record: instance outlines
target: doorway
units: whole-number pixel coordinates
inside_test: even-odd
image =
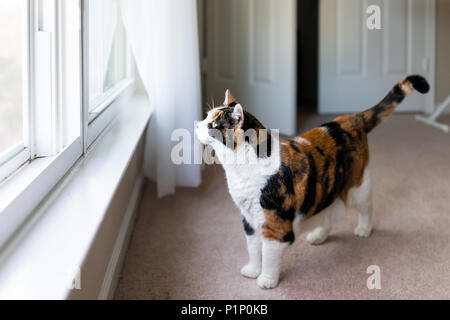
[[[318,95],[319,45],[319,1],[315,0],[299,0],[297,3],[297,91],[297,103],[298,131],[301,132],[305,129],[305,122],[313,116],[318,114]]]

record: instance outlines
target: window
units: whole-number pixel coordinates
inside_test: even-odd
[[[24,134],[24,116],[27,105],[27,86],[28,74],[26,59],[28,59],[26,5],[25,1],[9,0],[1,0],[0,5],[0,43],[9,45],[2,45],[0,52],[0,181],[5,178],[11,169],[19,166],[28,159],[29,155],[26,150],[26,138]],[[7,168],[5,165],[6,161],[11,163]]]
[[[89,104],[88,109],[90,122],[100,114],[110,102],[111,97],[116,97],[129,83],[129,65],[128,48],[126,36],[117,0],[97,0],[93,1],[87,1],[88,31],[88,58],[89,62],[88,76]]]
[[[131,57],[122,20],[118,0],[0,0],[0,206],[0,248],[73,165],[121,110],[121,105],[132,93]]]

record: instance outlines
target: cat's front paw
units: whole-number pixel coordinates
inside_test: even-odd
[[[369,237],[371,233],[372,229],[372,227],[370,226],[359,226],[354,230],[354,234],[359,237]]]
[[[271,289],[277,287],[279,281],[278,277],[277,279],[274,279],[265,275],[261,274],[257,279],[257,283],[260,288],[265,289]]]
[[[245,277],[253,279],[257,278],[260,275],[261,271],[261,267],[256,266],[249,263],[242,267],[240,273]]]

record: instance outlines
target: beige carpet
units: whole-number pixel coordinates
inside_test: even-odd
[[[302,235],[284,256],[280,286],[272,290],[260,290],[255,281],[241,277],[239,273],[240,267],[247,262],[245,240],[238,211],[227,192],[222,167],[208,167],[204,173],[204,182],[199,189],[179,189],[177,194],[160,200],[155,199],[155,186],[148,183],[116,295],[117,299],[407,299],[450,299],[450,135],[416,122],[411,115],[394,115],[370,135],[372,173],[374,177],[374,234],[368,239],[358,239],[353,234],[357,216],[349,213],[334,229],[328,241],[323,246],[309,246]],[[381,268],[381,290],[368,290],[366,268],[375,264]],[[310,116],[302,128],[309,128],[330,119],[330,117]],[[443,121],[450,123],[449,116]]]

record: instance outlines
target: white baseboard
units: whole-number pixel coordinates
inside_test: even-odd
[[[114,246],[113,252],[110,259],[100,291],[98,298],[100,300],[108,300],[113,299],[115,291],[117,287],[119,279],[131,234],[134,226],[134,222],[142,195],[144,180],[143,176],[140,176],[137,180],[121,226]]]

